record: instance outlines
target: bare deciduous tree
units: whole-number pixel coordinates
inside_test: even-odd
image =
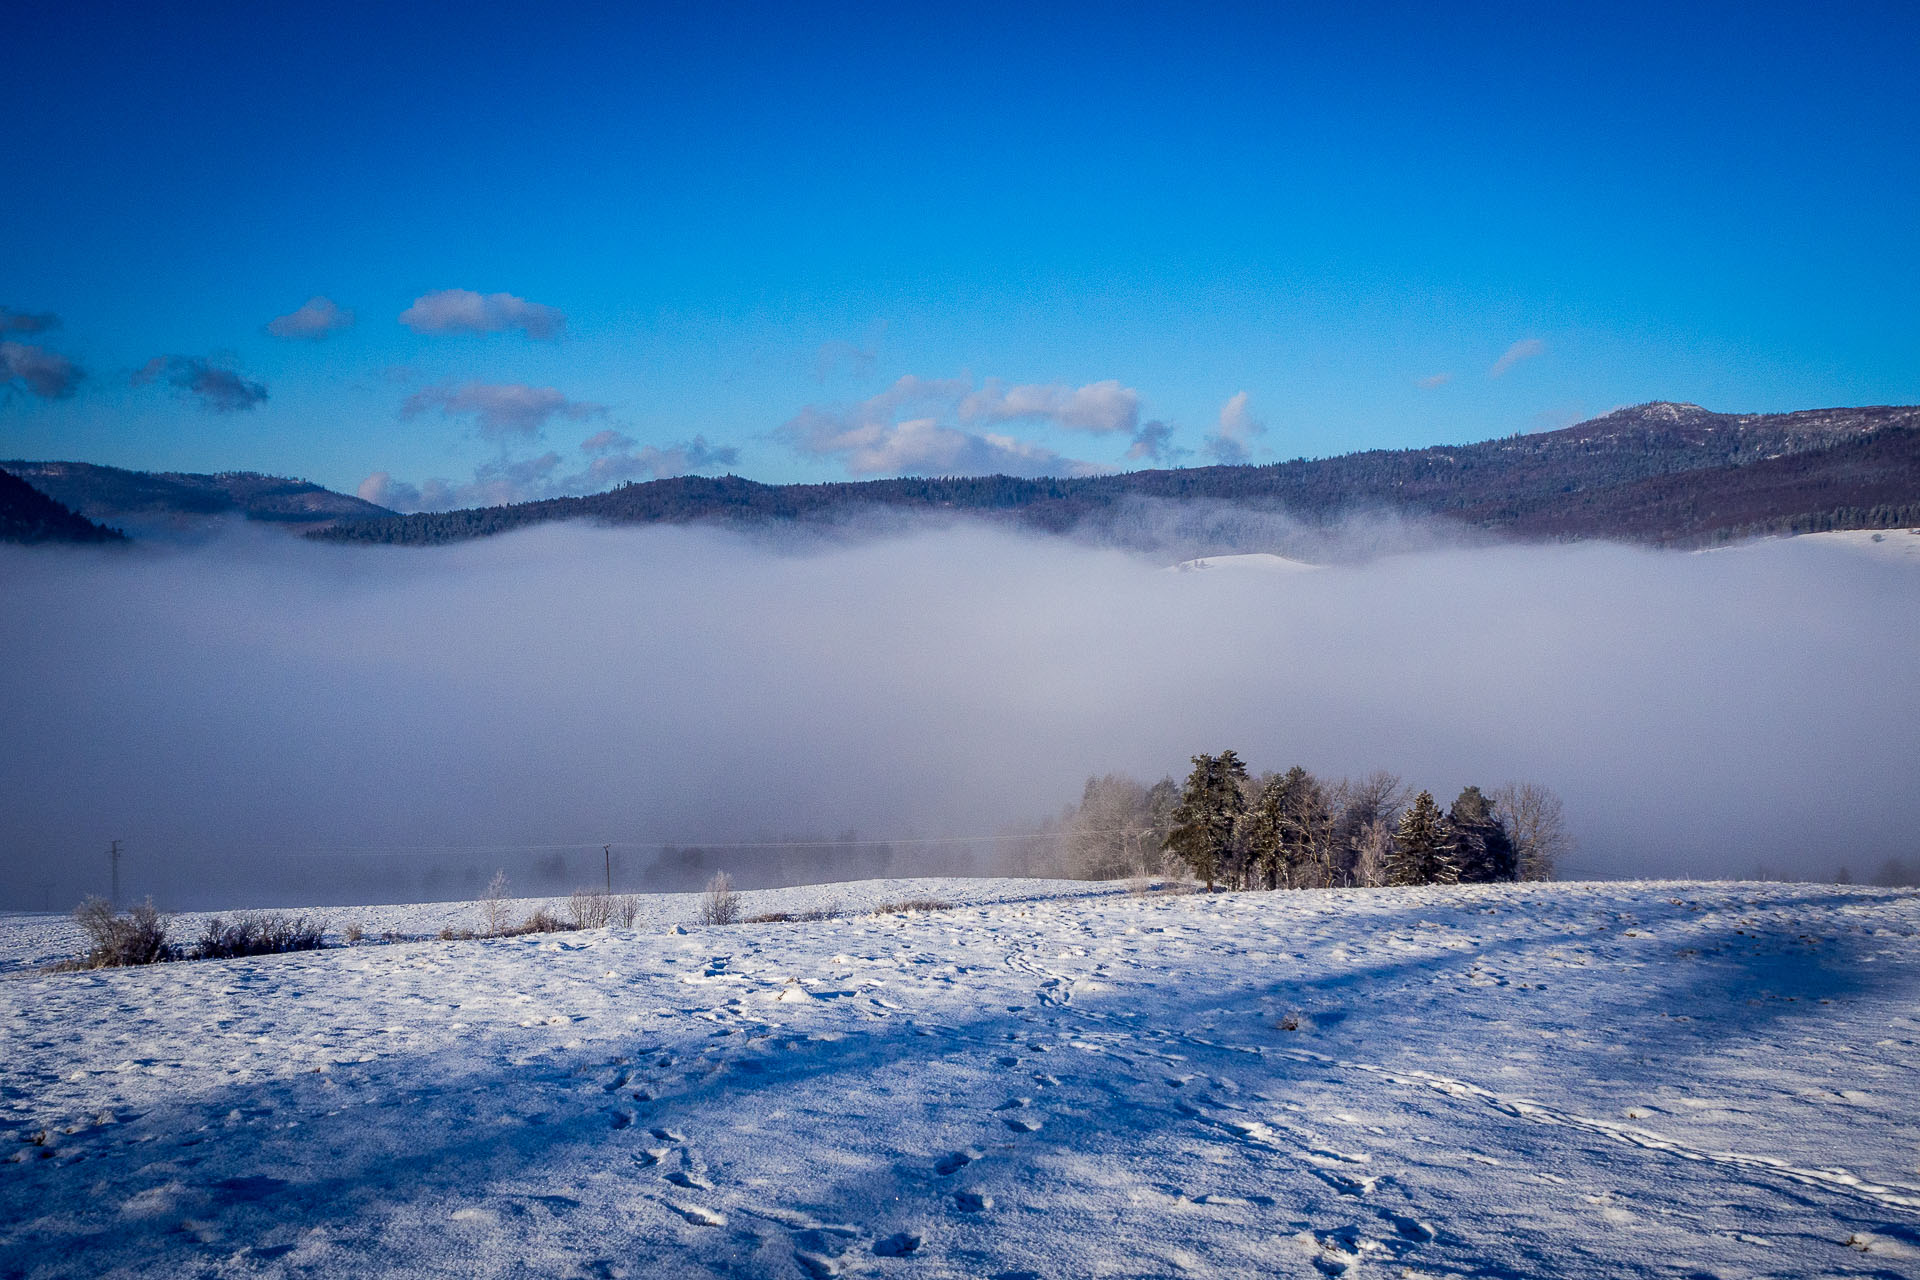
[[[1575,841],[1565,824],[1561,799],[1549,789],[1536,783],[1520,782],[1501,786],[1492,795],[1495,813],[1505,826],[1516,849],[1520,880],[1553,880],[1559,862],[1575,847]]]

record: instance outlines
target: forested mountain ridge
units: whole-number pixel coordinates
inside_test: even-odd
[[[312,529],[334,521],[392,516],[388,509],[305,481],[250,472],[229,472],[213,474],[145,472],[72,461],[8,461],[0,466],[65,506],[95,520],[190,523],[230,516]]]
[[[4,470],[0,470],[0,542],[35,543],[65,542],[70,543],[124,542],[124,536],[119,531],[97,524],[42,493],[23,480]]]
[[[1564,429],[1460,445],[1366,452],[1269,464],[1138,471],[1086,478],[948,477],[775,486],[733,477],[682,477],[635,484],[584,497],[357,521],[311,535],[333,540],[433,546],[553,520],[586,519],[615,524],[834,520],[864,509],[970,512],[1055,532],[1111,520],[1137,500],[1228,503],[1315,524],[1376,512],[1435,517],[1492,534],[1538,538],[1617,538],[1657,544],[1700,545],[1754,533],[1920,523],[1920,406],[1882,406],[1750,415],[1716,413],[1695,405],[1658,402],[1626,408]]]
[[[117,543],[128,540],[119,530],[111,530],[58,503],[11,472],[0,470],[0,543]]]

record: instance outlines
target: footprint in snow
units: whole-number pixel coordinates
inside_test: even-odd
[[[961,1212],[972,1213],[982,1212],[992,1208],[994,1203],[993,1198],[990,1194],[961,1191],[954,1194],[955,1207]]]
[[[949,1176],[972,1162],[976,1157],[975,1153],[962,1151],[949,1153],[939,1157],[934,1162],[934,1171],[940,1176]]]
[[[722,1213],[697,1205],[668,1200],[662,1202],[691,1225],[709,1227],[717,1227],[725,1225],[726,1219]]]
[[[918,1250],[922,1242],[921,1236],[903,1232],[894,1234],[876,1242],[873,1246],[874,1255],[885,1257],[904,1257]]]
[[[1037,1132],[1041,1126],[1038,1122],[1015,1116],[1004,1116],[1002,1122],[1006,1127],[1016,1133],[1027,1134]]]

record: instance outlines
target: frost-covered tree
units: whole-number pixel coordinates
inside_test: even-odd
[[[1271,890],[1279,887],[1284,873],[1285,823],[1285,798],[1284,779],[1270,775],[1263,783],[1253,803],[1241,817],[1238,843],[1255,886]]]
[[[1394,851],[1388,866],[1389,883],[1395,885],[1453,884],[1460,878],[1454,858],[1454,844],[1444,816],[1429,791],[1422,790],[1403,815],[1394,840]]]
[[[1144,873],[1145,837],[1150,827],[1149,789],[1125,775],[1109,774],[1088,779],[1079,806],[1067,818],[1063,835],[1065,869],[1068,877],[1108,881]]]
[[[1395,851],[1392,829],[1384,818],[1374,818],[1350,838],[1351,861],[1348,874],[1350,883],[1359,887],[1379,887],[1389,883],[1389,870]]]
[[[1233,857],[1238,821],[1246,806],[1245,787],[1248,779],[1246,768],[1233,749],[1214,755],[1196,755],[1164,845],[1175,854],[1206,884],[1209,893]]]
[[[1495,791],[1492,797],[1493,812],[1499,818],[1513,845],[1517,879],[1540,882],[1553,879],[1559,862],[1575,848],[1575,840],[1565,825],[1561,800],[1551,791],[1537,783],[1507,783]]]

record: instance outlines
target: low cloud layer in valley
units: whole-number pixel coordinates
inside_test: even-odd
[[[791,547],[709,530],[551,527],[436,551],[344,548],[244,535],[183,550],[0,550],[9,606],[0,617],[4,832],[0,905],[59,908],[106,884],[108,840],[125,840],[125,896],[153,893],[163,906],[215,905],[341,894],[331,875],[351,868],[363,898],[457,896],[494,867],[560,856],[576,881],[601,873],[600,844],[749,842],[792,835],[938,838],[994,834],[1058,811],[1090,773],[1178,774],[1191,753],[1233,746],[1258,770],[1300,763],[1324,775],[1388,768],[1448,799],[1461,785],[1531,778],[1560,792],[1582,845],[1571,874],[1748,874],[1758,865],[1817,877],[1916,853],[1907,797],[1920,747],[1920,684],[1911,677],[1911,637],[1920,631],[1915,569],[1801,541],[1692,556],[1599,545],[1428,551],[1297,573],[1182,571],[1121,551],[964,525]],[[653,854],[619,848],[621,878]],[[950,846],[898,844],[896,870],[916,851]],[[741,870],[764,853],[733,851]]]

